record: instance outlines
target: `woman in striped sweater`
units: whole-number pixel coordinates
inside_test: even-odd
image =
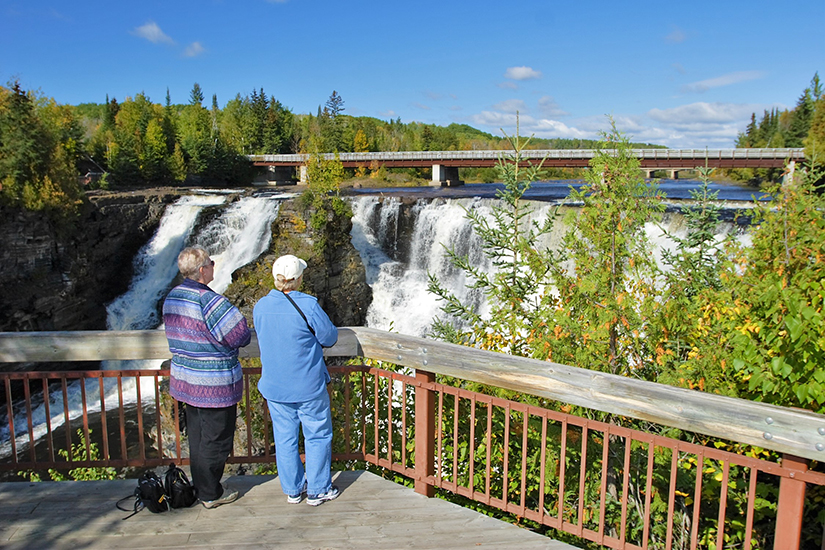
[[[220,483],[226,461],[232,449],[238,403],[242,394],[242,372],[238,357],[238,349],[250,343],[251,335],[244,315],[224,297],[207,287],[214,277],[214,262],[204,248],[196,246],[183,249],[178,258],[178,267],[185,280],[169,292],[163,306],[163,319],[172,357],[170,373],[170,395],[185,404],[185,414],[190,453],[190,466],[194,485],[204,506],[210,509],[233,501],[239,496],[237,491],[226,490]]]

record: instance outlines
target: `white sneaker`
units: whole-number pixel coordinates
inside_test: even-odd
[[[333,484],[330,489],[326,492],[321,494],[307,496],[307,504],[311,506],[317,506],[321,504],[326,501],[334,500],[338,497],[340,493],[338,488]]]

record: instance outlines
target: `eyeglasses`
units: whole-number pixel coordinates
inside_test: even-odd
[[[210,259],[209,263],[207,263],[201,266],[202,267],[206,267],[210,266],[214,267],[215,263],[215,261]]]

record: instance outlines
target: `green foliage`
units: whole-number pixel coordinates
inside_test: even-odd
[[[822,112],[825,108],[823,101],[823,87],[817,72],[815,73],[808,87],[804,89],[793,109],[781,111],[775,108],[770,111],[766,110],[758,123],[755,112],[744,132],[739,134],[736,147],[744,148],[757,147],[776,148],[789,147],[794,148],[805,147],[807,157],[811,159],[818,143],[821,151],[825,131],[822,127],[822,120],[825,116]],[[782,176],[782,171],[778,169],[735,169],[727,171],[729,175],[741,181],[749,181],[760,184],[764,182],[777,183]]]
[[[339,192],[339,187],[344,175],[344,170],[337,153],[333,159],[326,159],[313,153],[307,163],[307,190],[300,196],[300,202],[304,208],[311,210],[310,227],[315,231],[315,246],[317,251],[322,253],[327,246],[331,244],[327,240],[327,226],[334,223],[337,217],[342,216],[348,219],[352,217],[352,213],[348,203],[341,198]]]
[[[531,209],[525,206],[522,197],[535,180],[541,165],[522,168],[523,152],[530,140],[522,140],[517,133],[514,137],[507,136],[513,151],[510,157],[500,159],[497,168],[505,187],[497,193],[500,203],[494,206],[490,219],[473,209],[465,209],[465,214],[474,232],[480,240],[483,251],[494,267],[494,274],[486,274],[466,256],[449,249],[446,252],[452,264],[467,275],[471,282],[469,287],[483,294],[490,308],[490,317],[482,317],[475,310],[452,293],[430,273],[428,289],[443,302],[442,311],[448,316],[448,320],[434,320],[431,331],[436,337],[450,341],[517,355],[527,355],[530,340],[528,336],[540,326],[541,309],[547,306],[550,299],[544,290],[545,279],[553,259],[550,251],[539,245],[540,239],[552,230],[553,217],[538,221],[530,221]]]
[[[547,312],[546,326],[554,326],[554,331],[543,335],[543,347],[536,347],[536,356],[568,364],[620,374],[647,377],[645,371],[651,363],[652,350],[646,334],[656,306],[656,279],[658,272],[644,228],[646,223],[658,221],[663,208],[661,196],[653,185],[645,182],[628,140],[620,134],[611,120],[611,132],[603,134],[605,140],[591,161],[585,185],[571,191],[569,200],[581,203],[581,207],[570,212],[565,220],[569,229],[563,239],[563,258],[552,265],[552,274],[559,296],[556,309]]]
[[[825,412],[825,374],[820,366],[825,363],[823,303],[825,299],[825,216],[825,197],[815,192],[812,182],[823,176],[817,167],[810,167],[797,174],[790,168],[784,184],[773,190],[775,198],[769,203],[756,206],[750,246],[739,248],[722,276],[724,288],[707,296],[707,309],[713,304],[731,304],[725,315],[720,316],[715,331],[724,337],[724,346],[701,351],[696,360],[701,361],[706,357],[734,368],[740,384],[740,395],[751,399],[808,409],[821,413]]]
[[[676,245],[673,251],[663,250],[664,283],[656,319],[650,328],[650,337],[657,341],[655,352],[660,382],[703,388],[706,378],[714,377],[721,383],[725,378],[718,365],[704,365],[704,368],[713,368],[713,372],[692,371],[683,365],[698,350],[697,332],[697,321],[702,318],[705,301],[699,296],[705,292],[715,292],[722,289],[721,273],[726,256],[726,248],[732,244],[731,236],[718,239],[720,223],[720,207],[717,201],[718,192],[709,192],[711,168],[700,168],[699,172],[701,183],[700,187],[691,191],[693,203],[682,211],[687,223],[687,234],[682,237],[663,231]],[[719,385],[714,390],[723,393],[731,393],[729,381]]]
[[[114,468],[106,467],[81,467],[68,470],[68,478],[58,470],[51,468],[48,471],[51,481],[65,481],[69,478],[75,481],[85,481],[112,480],[117,478],[117,472]],[[63,449],[58,449],[58,454],[66,460],[74,462],[83,461],[96,461],[101,459],[97,444],[91,441],[92,430],[88,431],[89,441],[85,438],[83,430],[78,429],[76,433],[81,442],[71,445],[71,450]],[[34,482],[38,482],[42,480],[41,474],[31,471],[22,471],[17,474]]]
[[[21,89],[18,82],[11,82],[8,88],[0,87],[0,203],[21,207],[29,210],[48,211],[58,216],[70,217],[75,214],[80,203],[80,188],[76,163],[83,153],[82,142],[82,131],[70,108],[57,105],[53,100],[39,98],[34,94]]]

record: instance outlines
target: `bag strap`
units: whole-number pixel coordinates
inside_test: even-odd
[[[311,333],[315,336],[315,331],[310,325],[304,313],[291,297],[285,292],[281,291],[284,296],[286,297],[299,313],[305,322],[307,326]]]
[[[126,497],[124,497],[116,502],[116,506],[119,510],[127,512],[132,512],[131,514],[121,519],[125,520],[135,515],[143,509],[144,505],[139,495],[140,495],[139,489],[138,487],[133,494]],[[125,508],[120,504],[130,498],[134,498],[134,502],[133,509]]]

